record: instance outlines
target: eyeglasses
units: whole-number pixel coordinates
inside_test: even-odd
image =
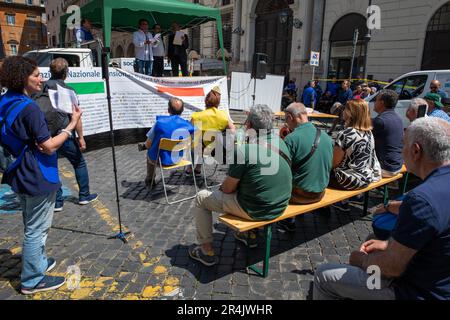
[[[438,89],[438,87],[432,86],[429,88],[433,90],[435,89]]]

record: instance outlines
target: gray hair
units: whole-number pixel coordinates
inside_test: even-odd
[[[417,113],[419,109],[419,106],[424,105],[428,106],[427,107],[427,111],[428,113],[428,108],[429,106],[427,101],[421,98],[414,98],[416,99],[412,99],[408,108],[408,110],[413,110]]]
[[[384,89],[378,94],[377,99],[379,99],[384,102],[385,107],[391,109],[395,108],[398,102],[399,98],[398,94],[394,91],[389,89]]]
[[[307,115],[307,110],[304,104],[300,103],[292,103],[286,108],[285,112],[289,113],[296,117],[303,114],[303,115]]]
[[[273,130],[273,113],[271,109],[266,105],[256,105],[250,109],[247,119],[247,122],[250,123],[252,129],[257,130]]]
[[[450,161],[450,123],[442,119],[434,117],[429,117],[425,118],[420,118],[413,122],[406,132],[406,140],[408,144],[407,147],[411,147],[415,143],[419,144],[423,150],[425,157],[433,162],[442,164]]]

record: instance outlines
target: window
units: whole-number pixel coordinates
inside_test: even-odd
[[[7,24],[10,25],[15,25],[15,15],[11,14],[6,14]]]
[[[410,100],[415,98],[422,94],[425,88],[428,79],[428,75],[417,75],[415,76],[411,76],[400,80],[386,88],[387,89],[394,90],[399,96],[399,100]]]
[[[76,55],[69,55],[63,54],[59,55],[54,53],[52,59],[60,58],[64,58],[68,63],[69,67],[80,67],[80,57]]]
[[[17,45],[15,44],[10,44],[11,52],[11,54],[12,56],[16,56],[18,54],[17,49]]]

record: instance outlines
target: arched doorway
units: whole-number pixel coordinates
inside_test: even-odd
[[[117,58],[121,58],[124,57],[124,50],[122,46],[120,44],[116,49],[115,53],[115,57]]]
[[[127,57],[132,58],[130,57],[135,57],[135,51],[134,44],[132,43],[130,44],[129,45],[127,51]]]
[[[450,69],[450,26],[450,1],[448,3],[442,6],[435,14],[430,21],[428,26],[427,31],[422,62],[422,70],[446,69]]]
[[[259,0],[256,10],[257,20],[256,18],[255,41],[255,52],[260,53],[264,53],[268,55],[268,62],[267,71],[272,74],[279,75],[288,76],[291,57],[292,29],[293,13],[286,0]]]
[[[328,72],[328,78],[347,79],[350,77],[350,71],[352,62],[353,48],[353,42],[355,30],[357,29],[359,33],[354,62],[352,76],[364,75],[365,71],[365,58],[367,51],[367,44],[364,39],[364,37],[368,32],[368,30],[365,17],[359,14],[353,13],[342,17],[334,26],[330,34],[330,54]]]

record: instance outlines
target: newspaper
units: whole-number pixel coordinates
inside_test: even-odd
[[[184,33],[180,31],[177,31],[174,38],[173,45],[180,45],[180,47],[183,43]]]
[[[57,110],[68,114],[72,114],[73,110],[72,109],[73,105],[79,105],[78,99],[74,91],[70,89],[64,88],[58,85],[57,86],[57,90],[53,90],[49,89],[48,91],[49,97],[53,107]]]

